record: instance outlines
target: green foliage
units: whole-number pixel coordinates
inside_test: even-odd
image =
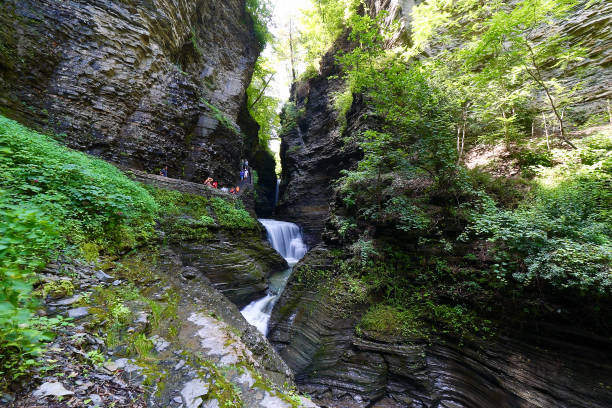
[[[112,165],[62,147],[51,138],[32,131],[12,121],[0,116],[0,171],[3,176],[0,182],[0,340],[0,370],[8,381],[25,375],[35,363],[34,357],[41,352],[44,342],[50,339],[48,329],[60,321],[33,317],[33,312],[38,305],[32,290],[36,272],[69,245],[82,246],[92,242],[110,254],[125,246],[126,237],[136,237],[140,240],[147,240],[153,232],[153,219],[158,207],[152,197],[141,187],[127,178]],[[42,295],[68,294],[74,289],[61,283],[42,287]],[[36,327],[47,327],[43,331]]]
[[[152,341],[148,339],[146,335],[142,333],[138,333],[133,336],[129,343],[130,350],[130,354],[137,356],[141,360],[146,362],[152,359],[151,355],[154,349],[154,345]]]
[[[56,225],[50,220],[36,207],[8,205],[5,194],[0,194],[0,374],[0,390],[4,389],[10,382],[28,374],[29,369],[36,364],[34,358],[41,353],[44,342],[51,339],[50,334],[35,328],[40,319],[34,317],[32,313],[38,304],[32,293],[32,285],[34,281],[34,272],[45,264],[53,255],[54,248],[58,243]]]
[[[232,229],[252,229],[257,228],[258,223],[244,208],[241,201],[234,201],[226,200],[216,197],[215,197],[210,200],[212,208],[213,208],[219,224],[224,227]]]
[[[353,103],[354,98],[352,90],[348,87],[346,90],[339,92],[333,96],[333,105],[337,112],[338,116],[338,121],[340,122],[342,131],[346,128],[347,124],[347,115]]]
[[[302,29],[299,35],[298,44],[304,51],[303,61],[312,61],[313,67],[320,59],[332,46],[335,40],[346,30],[349,19],[351,15],[355,14],[361,2],[358,0],[318,0],[313,3],[311,8],[304,10],[301,22]]]
[[[413,36],[414,47],[407,54],[414,55],[431,47],[438,49],[424,62],[464,109],[462,118],[457,120],[458,125],[469,127],[468,137],[478,136],[480,141],[489,142],[502,139],[509,143],[526,139],[530,132],[532,122],[544,111],[553,113],[554,119],[561,127],[560,140],[568,142],[565,132],[567,116],[563,113],[571,107],[576,87],[568,88],[564,79],[571,74],[575,76],[577,67],[586,52],[571,35],[560,30],[559,23],[570,14],[579,3],[575,0],[552,1],[548,0],[523,0],[516,3],[496,2],[483,3],[475,0],[461,0],[454,2],[429,0],[416,6],[414,13]],[[446,44],[458,42],[462,45],[452,47]],[[543,98],[535,98],[538,93]]]
[[[319,70],[313,65],[315,64],[309,64],[303,73],[301,73],[296,82],[300,82],[307,81],[310,79],[316,78],[319,74]]]
[[[271,22],[272,12],[272,6],[269,0],[246,0],[245,6],[246,8],[246,12],[252,17],[256,38],[262,47],[273,38],[268,28],[268,24]]]
[[[537,187],[528,198],[515,210],[502,210],[489,200],[484,202],[482,211],[474,215],[474,223],[468,230],[495,243],[493,253],[495,262],[492,271],[505,279],[509,277],[524,285],[530,285],[536,282],[544,282],[559,290],[571,288],[584,292],[610,293],[612,286],[611,268],[612,258],[612,188],[612,173],[610,164],[610,137],[598,137],[582,141],[579,151],[571,153],[564,166],[552,169],[540,175],[537,180]],[[581,159],[591,151],[591,146],[607,146],[606,153],[596,156],[584,163]]]
[[[260,126],[258,135],[260,146],[268,150],[268,143],[273,133],[275,133],[280,125],[280,120],[277,112],[281,101],[277,98],[269,95],[270,90],[269,85],[276,73],[270,61],[261,55],[256,63],[251,83],[247,89],[249,109],[250,114]]]

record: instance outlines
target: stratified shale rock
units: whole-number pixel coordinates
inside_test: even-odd
[[[360,119],[364,106],[357,101],[349,114],[349,128],[344,128],[338,119],[338,113],[333,107],[334,94],[344,89],[344,81],[329,78],[340,73],[339,67],[335,63],[335,49],[328,53],[321,65],[323,72],[320,76],[298,84],[292,89],[292,105],[285,108],[284,119],[286,130],[282,135],[281,158],[283,169],[280,188],[280,197],[276,213],[278,217],[298,224],[302,227],[305,241],[308,246],[313,246],[320,241],[320,236],[329,213],[329,204],[333,189],[333,183],[340,175],[340,171],[351,167],[362,155],[356,144],[345,142],[343,135],[365,129]],[[345,43],[339,46],[346,48],[350,45]]]
[[[548,325],[543,322],[528,322],[523,330],[488,341],[467,341],[461,345],[451,339],[433,336],[426,340],[384,336],[354,329],[364,310],[364,305],[340,300],[330,289],[335,283],[313,278],[312,272],[332,268],[333,257],[325,247],[319,246],[310,252],[296,268],[283,295],[275,306],[270,323],[269,339],[293,371],[300,389],[310,395],[323,406],[338,407],[485,408],[548,407],[571,408],[575,407],[602,408],[612,406],[612,343],[606,338],[579,331],[567,325]]]
[[[239,128],[246,117],[245,89],[250,81],[254,64],[261,47],[257,41],[243,0],[216,1],[212,0],[86,0],[72,1],[37,0],[7,0],[0,3],[0,113],[30,125],[62,134],[69,146],[136,169],[156,172],[168,164],[170,176],[195,181],[211,176],[226,183],[235,183],[244,140]]]

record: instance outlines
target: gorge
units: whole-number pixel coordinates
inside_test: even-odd
[[[5,1],[0,4],[0,367],[0,404],[12,407],[244,407],[417,408],[612,407],[612,112],[612,4],[606,1],[442,1],[320,0],[289,6],[293,14],[275,15],[266,0],[121,0]],[[290,87],[289,101],[282,101],[274,87]],[[209,176],[229,190],[223,191],[202,184]],[[279,165],[269,139],[280,140]]]

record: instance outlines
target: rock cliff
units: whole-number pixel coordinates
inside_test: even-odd
[[[582,332],[569,325],[552,325],[541,322],[528,322],[525,327],[489,341],[467,341],[461,345],[451,338],[433,336],[427,339],[411,339],[380,335],[356,329],[366,304],[354,300],[354,294],[343,294],[334,278],[326,279],[323,271],[333,269],[333,257],[324,246],[319,246],[308,254],[296,269],[283,295],[275,307],[272,315],[269,338],[295,374],[298,386],[325,407],[450,407],[480,408],[549,407],[608,407],[612,402],[612,389],[608,380],[612,377],[612,345],[607,338]]]
[[[215,1],[211,0],[140,0],[21,1],[7,0],[0,5],[0,111],[7,116],[32,126],[65,135],[65,141],[69,146],[133,168],[156,172],[167,164],[171,176],[198,182],[208,175],[227,183],[235,183],[240,159],[244,156],[243,146],[253,144],[242,137],[241,126],[251,138],[245,101],[245,92],[261,47],[256,40],[250,17],[246,12],[244,0]]]
[[[282,135],[281,158],[283,170],[280,187],[280,197],[277,209],[278,217],[297,223],[302,227],[306,244],[312,246],[319,242],[325,221],[329,215],[329,204],[333,189],[333,183],[340,175],[340,170],[349,168],[362,156],[356,144],[346,143],[343,138],[344,132],[355,132],[364,127],[360,119],[364,105],[356,104],[349,114],[350,128],[344,128],[338,119],[338,114],[333,107],[334,93],[342,91],[344,85],[342,80],[329,78],[340,73],[339,68],[335,63],[334,56],[336,50],[332,50],[324,59],[321,65],[323,73],[315,78],[294,85],[292,92],[292,100],[284,111],[285,130]],[[349,47],[345,41],[340,47]]]

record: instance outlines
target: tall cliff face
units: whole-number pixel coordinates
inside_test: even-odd
[[[0,5],[0,111],[8,116],[34,126],[63,134],[69,146],[133,168],[152,171],[169,164],[170,176],[199,181],[209,175],[226,182],[234,181],[245,141],[235,126],[252,127],[246,120],[245,89],[250,81],[254,64],[261,48],[255,38],[250,18],[245,11],[244,0],[215,1],[211,0],[84,0],[67,2],[7,0]]]
[[[323,72],[320,76],[298,84],[292,90],[292,102],[285,110],[284,117],[286,131],[282,134],[281,157],[283,171],[280,188],[280,198],[276,211],[278,217],[290,220],[300,225],[303,229],[306,244],[312,246],[319,242],[325,222],[329,215],[329,204],[333,189],[333,183],[340,175],[340,170],[349,168],[361,157],[361,153],[355,144],[345,142],[343,136],[346,132],[357,131],[363,127],[360,118],[364,106],[357,103],[349,114],[354,120],[350,121],[351,127],[345,129],[338,119],[338,114],[333,106],[334,93],[344,90],[342,80],[329,78],[340,73],[334,59],[335,49],[324,58],[321,67]],[[349,46],[346,41],[338,45],[345,48]]]

